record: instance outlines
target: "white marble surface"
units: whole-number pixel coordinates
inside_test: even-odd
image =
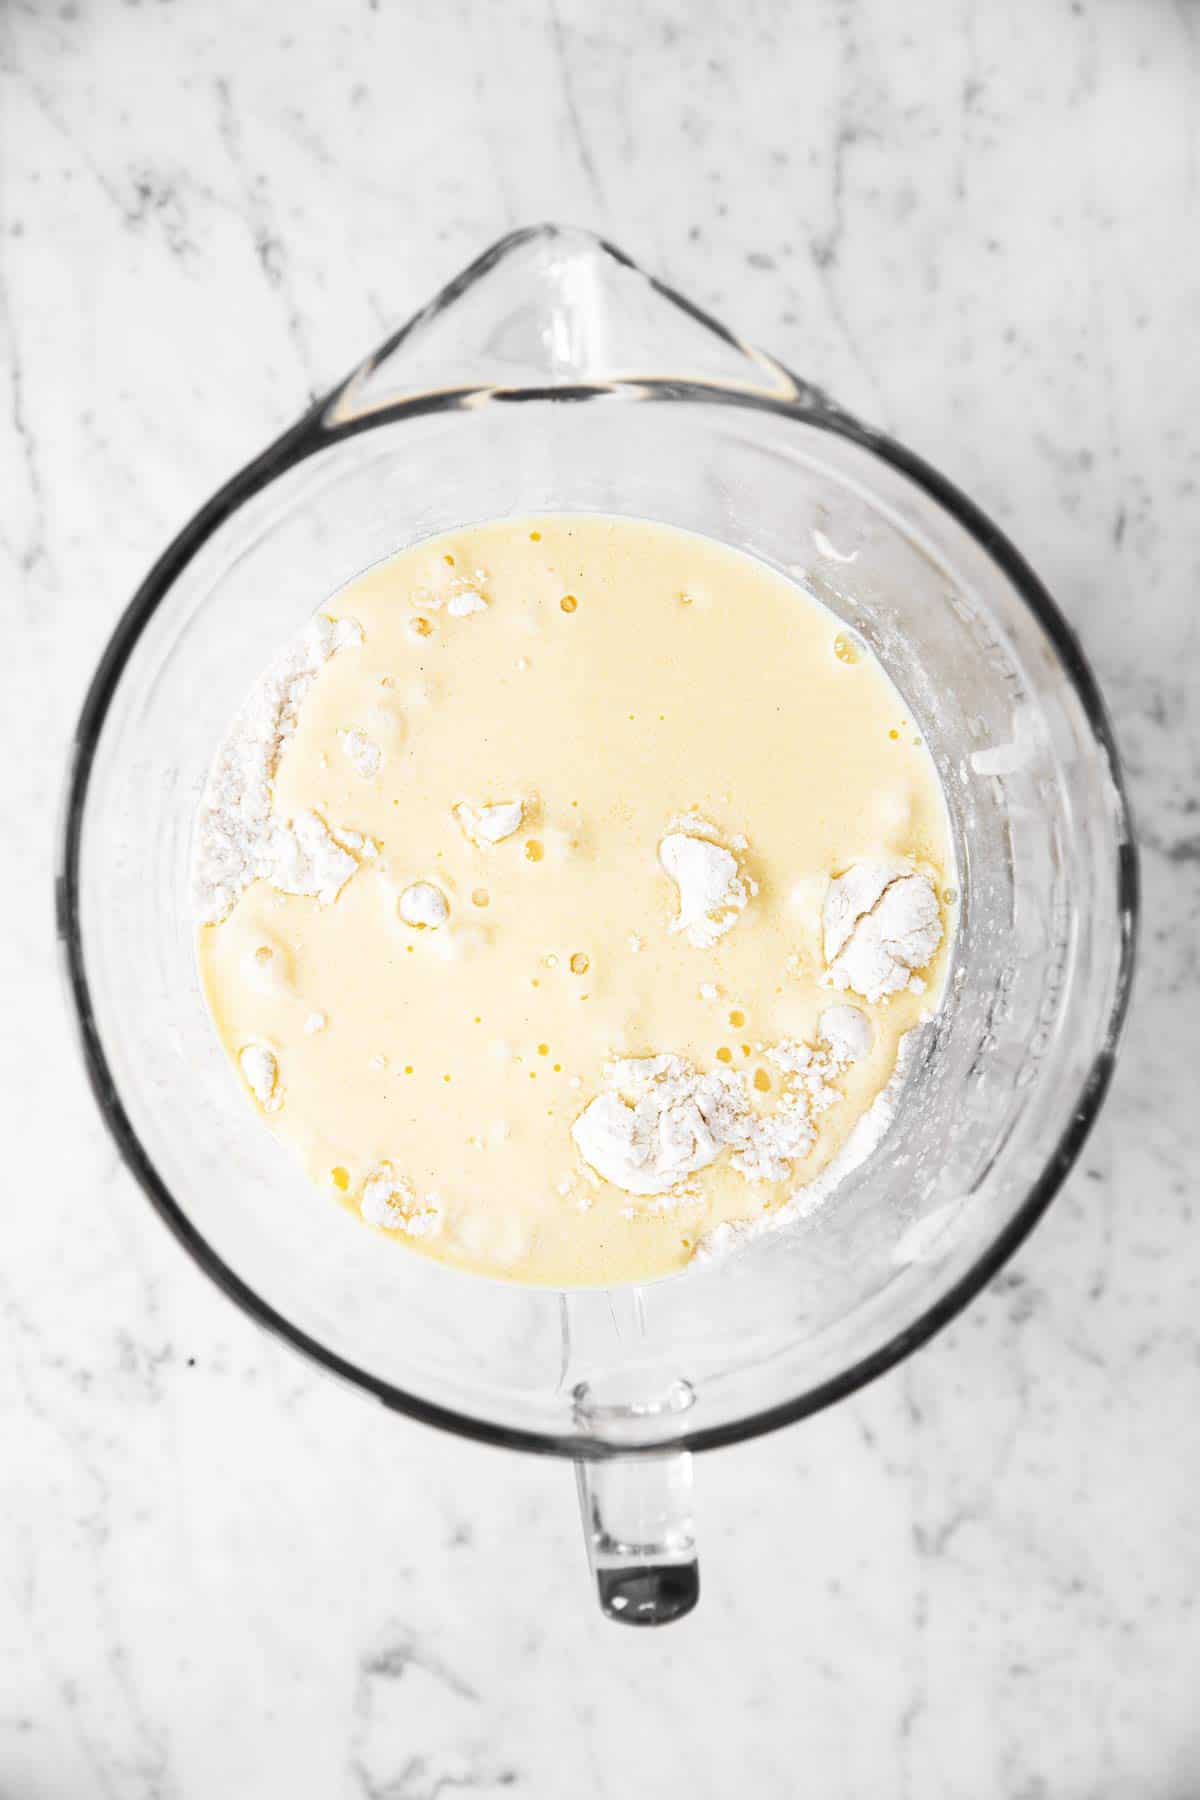
[[[1200,1790],[1200,1256],[1195,1227],[1200,745],[1186,709],[1197,675],[1200,12],[1186,0],[777,4],[450,4],[11,0],[0,10],[0,616],[4,622],[1,947],[4,1240],[0,1286],[0,1796],[206,1800],[214,1794],[430,1800],[439,1795],[780,1795],[1179,1800]],[[699,1465],[706,1590],[700,1613],[672,1632],[644,1638],[604,1624],[591,1604],[568,1471],[468,1446],[393,1419],[313,1373],[236,1314],[185,1260],[118,1165],[76,1070],[54,971],[48,879],[63,754],[86,677],[122,604],[159,547],[218,482],[443,279],[508,226],[545,217],[589,224],[940,464],[1010,528],[1079,627],[1112,703],[1143,832],[1148,912],[1140,990],[1116,1090],[1070,1187],[992,1292],[921,1356],[831,1416]]]

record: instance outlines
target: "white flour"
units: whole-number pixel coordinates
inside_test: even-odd
[[[418,588],[411,594],[411,604],[422,613],[434,612],[444,607],[448,615],[455,618],[462,618],[486,612],[489,603],[485,590],[489,581],[488,571],[477,567],[471,574],[448,577],[435,586]]]
[[[681,1185],[728,1149],[731,1166],[750,1181],[786,1181],[793,1161],[809,1152],[817,1136],[811,1119],[841,1097],[832,1082],[855,1057],[788,1041],[766,1053],[783,1078],[780,1099],[772,1112],[755,1111],[744,1077],[727,1069],[701,1073],[682,1057],[669,1055],[613,1061],[606,1071],[605,1087],[576,1119],[571,1133],[584,1162],[612,1184],[634,1195],[687,1197]]]
[[[278,1110],[282,1100],[278,1092],[278,1063],[273,1053],[261,1045],[251,1044],[241,1050],[238,1058],[239,1066],[249,1088],[264,1109],[270,1111]]]
[[[440,1231],[442,1223],[441,1205],[437,1195],[427,1194],[419,1199],[411,1182],[398,1175],[390,1163],[382,1163],[373,1170],[364,1184],[360,1205],[363,1219],[384,1230],[401,1232],[411,1236],[433,1236]]]
[[[856,1007],[846,1004],[836,1004],[824,1009],[818,1020],[818,1036],[829,1048],[835,1059],[845,1064],[860,1060],[870,1053],[874,1037],[873,1027],[868,1017]]]
[[[379,745],[361,729],[356,727],[338,733],[343,751],[358,773],[366,780],[372,779],[379,773],[383,758]]]
[[[286,894],[315,897],[323,905],[330,905],[359,866],[355,856],[334,837],[321,817],[315,811],[297,814],[290,823],[272,819],[253,849],[253,873],[268,879],[275,888]],[[362,839],[347,833],[347,840],[361,849]]]
[[[690,944],[698,948],[710,948],[732,927],[754,891],[754,884],[741,875],[736,855],[707,838],[684,830],[674,830],[663,837],[658,848],[659,860],[678,891],[678,914],[671,927],[673,933],[685,933]],[[686,822],[710,829],[689,817]]]
[[[454,816],[467,837],[478,847],[491,847],[512,835],[521,827],[524,808],[521,800],[485,804],[478,807],[463,801],[454,807]]]
[[[437,929],[444,925],[449,916],[449,905],[443,892],[434,884],[426,882],[415,882],[403,891],[398,902],[398,911],[402,920],[415,928]]]
[[[606,1087],[576,1120],[571,1132],[581,1155],[592,1168],[623,1191],[641,1195],[661,1195],[715,1160],[728,1139],[728,1130],[746,1102],[733,1077],[715,1073],[701,1077],[686,1060],[672,1055],[616,1061],[606,1070]]]
[[[483,596],[471,588],[464,588],[451,595],[447,603],[447,611],[451,617],[466,617],[486,610],[487,603]]]
[[[866,1162],[884,1140],[897,1112],[913,1042],[918,1034],[915,1029],[900,1039],[895,1070],[887,1085],[876,1097],[870,1108],[859,1118],[839,1151],[814,1180],[794,1188],[783,1206],[753,1219],[722,1223],[710,1230],[698,1243],[693,1259],[699,1262],[710,1260],[758,1237],[815,1214],[853,1171]]]
[[[270,664],[236,717],[212,765],[199,816],[194,881],[197,908],[204,922],[217,923],[229,914],[244,888],[262,876],[291,893],[311,893],[328,903],[358,866],[346,848],[340,846],[316,813],[305,814],[290,824],[272,819],[273,784],[281,753],[295,731],[300,707],[321,668],[337,652],[363,643],[362,628],[353,620],[334,621],[321,614]]]
[[[867,859],[857,862],[830,882],[823,910],[824,951],[828,984],[840,990],[851,989],[873,1004],[910,985],[918,992],[923,984],[914,973],[929,962],[941,941],[942,928],[936,893],[930,880],[907,864],[887,859]]]

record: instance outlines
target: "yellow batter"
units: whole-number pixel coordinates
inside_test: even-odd
[[[893,1074],[900,1038],[937,999],[950,936],[953,866],[945,807],[930,755],[883,670],[826,609],[762,564],[701,537],[651,523],[599,516],[551,516],[485,523],[425,542],[370,570],[331,600],[324,616],[347,623],[300,699],[271,770],[271,815],[285,834],[197,938],[204,989],[218,1032],[250,1100],[322,1189],[413,1250],[492,1276],[559,1285],[644,1280],[681,1268],[716,1224],[762,1218],[822,1171]],[[677,1106],[627,1187],[607,1178],[596,1135],[653,1116],[671,1082]],[[776,1115],[810,1138],[765,1175],[745,1134]],[[855,1061],[831,1055],[819,1021],[834,1004],[861,1039]],[[909,918],[838,951],[855,923],[869,931],[913,897],[926,908],[918,930]],[[855,988],[864,955],[897,977],[874,1001]],[[715,1093],[741,1137],[703,1148]],[[677,1065],[633,1064],[606,1077],[614,1060],[672,1056]]]

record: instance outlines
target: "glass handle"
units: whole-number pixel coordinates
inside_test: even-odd
[[[602,1611],[611,1619],[630,1625],[657,1626],[682,1618],[694,1608],[699,1598],[699,1569],[696,1555],[692,1506],[692,1459],[690,1454],[667,1451],[577,1460],[576,1475],[586,1545]]]

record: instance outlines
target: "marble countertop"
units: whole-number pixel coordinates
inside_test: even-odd
[[[437,1796],[781,1795],[1174,1800],[1200,1789],[1200,1253],[1195,1230],[1200,754],[1194,705],[1200,560],[1200,424],[1195,377],[1199,302],[1200,16],[1187,3],[1056,0],[1028,8],[849,0],[807,6],[513,0],[503,13],[480,5],[11,0],[0,12],[0,589],[5,623],[0,964],[6,1225],[0,1280],[0,1794],[15,1800],[206,1800],[213,1794],[432,1800]],[[120,608],[157,551],[207,494],[382,334],[502,231],[549,216],[591,226],[945,469],[1013,534],[1078,627],[1111,703],[1141,826],[1147,906],[1139,993],[1114,1092],[1074,1177],[1028,1245],[966,1316],[908,1364],[832,1414],[698,1465],[706,1594],[692,1620],[646,1637],[604,1623],[588,1590],[569,1469],[474,1447],[385,1416],[260,1335],[186,1261],[118,1163],[79,1075],[55,971],[48,877],[65,750],[85,682]]]

